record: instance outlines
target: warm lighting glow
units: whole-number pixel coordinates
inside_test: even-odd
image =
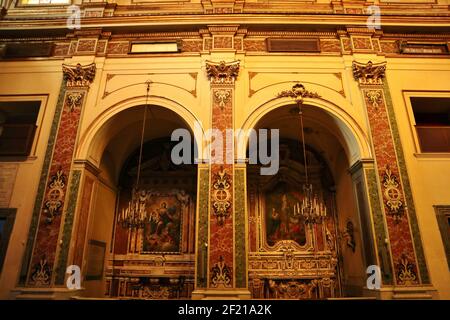
[[[149,218],[146,208],[147,193],[144,189],[139,190],[139,186],[141,169],[142,156],[146,122],[147,114],[148,101],[150,86],[150,81],[145,82],[147,86],[146,93],[146,103],[144,109],[142,130],[141,131],[141,137],[139,153],[138,167],[136,183],[131,193],[131,199],[129,202],[127,207],[122,209],[122,211],[118,217],[118,222],[121,223],[124,228],[144,228],[145,224],[149,222]]]
[[[70,4],[71,2],[71,0],[21,0],[21,4],[26,5],[43,5],[50,4],[48,5],[55,4]]]
[[[326,207],[322,200],[317,195],[313,193],[312,186],[308,180],[308,168],[306,147],[303,122],[302,101],[297,99],[297,103],[299,108],[300,121],[300,125],[302,138],[302,146],[304,162],[305,174],[305,183],[303,186],[303,190],[304,196],[301,205],[298,202],[294,209],[294,215],[300,215],[303,217],[306,224],[312,224],[321,223],[325,219],[326,215]],[[304,89],[302,85],[297,84],[293,86],[293,91],[299,88]]]
[[[130,52],[133,53],[157,53],[174,52],[178,52],[178,46],[176,42],[172,42],[174,43],[132,43]]]

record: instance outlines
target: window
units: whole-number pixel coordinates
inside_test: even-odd
[[[428,153],[450,153],[450,98],[438,97],[411,97],[411,103],[414,116],[416,131],[421,152]]]
[[[0,156],[28,156],[30,152],[34,139],[36,128],[37,117],[38,117],[41,101],[0,101]]]

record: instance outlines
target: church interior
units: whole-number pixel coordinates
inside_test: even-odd
[[[345,299],[450,299],[450,0],[57,0],[0,0],[0,299],[110,299],[133,300],[227,299],[308,300]],[[276,172],[263,174],[273,164]]]

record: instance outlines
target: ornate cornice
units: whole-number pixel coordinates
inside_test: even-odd
[[[209,61],[206,61],[206,68],[207,76],[211,83],[212,84],[234,84],[235,81],[239,73],[240,61],[235,61],[227,63],[224,60],[218,63]]]
[[[362,63],[353,61],[352,68],[354,77],[360,84],[367,85],[379,85],[383,84],[382,78],[384,78],[386,69],[386,62],[379,63],[373,64],[370,60],[366,63]]]
[[[72,66],[64,64],[62,66],[64,77],[66,80],[66,87],[89,87],[94,79],[96,71],[96,67],[95,63],[90,64],[83,67],[79,62],[76,66]]]

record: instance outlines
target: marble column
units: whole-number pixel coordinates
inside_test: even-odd
[[[59,240],[61,235],[63,215],[68,209],[69,197],[76,197],[79,186],[81,174],[80,170],[73,170],[73,157],[77,142],[78,130],[83,108],[90,85],[94,79],[96,68],[95,64],[84,66],[78,64],[74,66],[63,65],[64,80],[50,136],[35,203],[26,251],[21,276],[25,285],[32,287],[50,287],[54,284],[56,275],[55,269]]]
[[[206,61],[206,71],[211,87],[211,127],[216,133],[222,137],[222,144],[210,144],[209,164],[208,169],[199,166],[198,222],[197,253],[197,286],[196,297],[225,296],[248,297],[246,276],[245,223],[245,167],[235,167],[234,140],[233,130],[234,126],[233,116],[235,81],[239,72],[239,61],[228,62],[217,62]]]
[[[386,62],[374,64],[370,61],[366,63],[353,62],[353,74],[359,85],[366,109],[375,158],[374,175],[368,182],[374,191],[380,190],[376,199],[371,201],[373,214],[383,216],[387,232],[386,238],[390,251],[393,274],[393,286],[415,286],[429,283],[429,278],[423,251],[414,204],[409,183],[408,173],[405,164],[393,108],[388,87],[385,78]],[[377,200],[383,205],[372,207]]]

